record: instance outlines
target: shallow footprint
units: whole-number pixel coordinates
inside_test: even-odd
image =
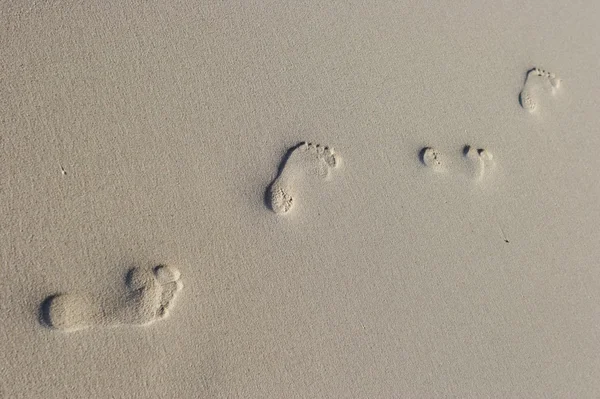
[[[73,294],[62,294],[50,296],[43,301],[40,310],[43,323],[52,328],[63,331],[74,331],[92,327],[113,327],[127,325],[147,325],[166,317],[178,292],[184,287],[180,281],[180,274],[177,268],[161,265],[151,269],[133,268],[128,272],[126,279],[127,292],[122,298],[91,298],[90,296]]]
[[[335,154],[333,149],[316,144],[308,143],[301,143],[289,151],[281,164],[278,175],[275,179],[269,186],[266,193],[266,200],[270,208],[277,214],[284,214],[290,211],[293,207],[295,203],[295,194],[294,185],[299,177],[308,175],[326,179],[330,174],[331,169],[336,168],[339,164],[339,157]]]
[[[463,148],[463,153],[465,161],[465,175],[475,181],[481,181],[489,170],[493,165],[493,157],[490,152],[482,148],[476,149],[468,145]]]
[[[437,149],[430,147],[426,147],[421,150],[419,154],[422,163],[436,173],[449,172],[453,175],[459,177],[461,176],[474,181],[481,181],[489,171],[493,165],[493,158],[491,153],[482,148],[476,149],[468,145],[463,148],[463,159],[458,163],[454,159],[449,159]]]
[[[554,74],[544,70],[536,68],[533,68],[527,72],[525,83],[523,88],[519,96],[519,100],[522,107],[530,112],[535,111],[538,107],[538,96],[544,91],[550,91],[553,95],[558,88],[559,88],[561,80]]]

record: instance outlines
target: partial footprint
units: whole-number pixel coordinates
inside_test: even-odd
[[[54,329],[65,331],[74,331],[92,327],[112,327],[126,325],[147,325],[166,317],[176,295],[182,288],[179,271],[173,267],[161,265],[151,269],[134,268],[129,271],[126,278],[127,293],[121,298],[92,298],[86,295],[68,294],[62,294],[50,296],[42,303],[40,311],[43,323]]]
[[[330,174],[330,170],[339,166],[339,158],[334,152],[332,148],[315,145],[311,143],[302,143],[290,150],[282,162],[278,175],[274,181],[269,185],[266,195],[266,200],[273,211],[278,214],[284,214],[290,211],[294,206],[296,199],[294,186],[299,178],[303,176],[316,176],[323,179],[327,178]]]
[[[465,161],[465,175],[475,181],[481,181],[488,171],[485,169],[490,169],[493,165],[493,158],[492,154],[484,149],[476,149],[468,145],[463,148],[463,153]]]
[[[419,153],[421,162],[426,166],[436,173],[449,172],[455,176],[462,176],[474,181],[481,181],[493,166],[493,158],[491,153],[484,149],[476,149],[470,146],[463,147],[463,157],[458,162],[458,158],[452,159],[447,157],[437,149],[430,147],[423,148]]]
[[[544,94],[542,92],[548,92],[554,94],[559,87],[561,80],[554,74],[538,68],[533,68],[527,72],[527,74],[524,86],[519,96],[519,100],[522,107],[530,112],[534,111],[538,108],[539,96]]]
[[[420,154],[420,158],[424,165],[430,168],[435,172],[442,172],[446,171],[446,162],[442,153],[436,149],[430,147],[426,147],[421,150]]]

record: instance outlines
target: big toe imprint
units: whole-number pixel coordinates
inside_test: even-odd
[[[330,171],[338,166],[340,160],[332,148],[322,146],[309,143],[302,143],[288,151],[281,164],[279,173],[275,180],[268,186],[266,197],[269,207],[277,214],[284,214],[290,211],[295,205],[295,191],[294,186],[298,178],[302,176],[315,176],[324,179],[330,176]]]
[[[152,323],[167,316],[177,293],[182,289],[179,272],[176,268],[168,266],[158,266],[152,269],[133,268],[128,273],[126,279],[127,292],[122,298],[94,298],[88,295],[68,294],[53,295],[45,299],[41,305],[40,312],[43,323],[52,328],[63,331],[73,331],[93,327],[111,327],[125,325],[144,325]]]

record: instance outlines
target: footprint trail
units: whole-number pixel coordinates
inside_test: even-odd
[[[93,327],[112,327],[128,325],[147,325],[167,317],[176,295],[184,287],[180,281],[180,272],[174,267],[161,265],[151,269],[133,268],[128,272],[125,283],[127,288],[124,296],[119,298],[93,298],[87,295],[69,294],[62,294],[50,296],[43,301],[40,310],[43,323],[49,327],[58,330],[67,332],[80,330]]]
[[[269,206],[275,213],[280,215],[289,212],[294,206],[296,202],[296,193],[295,186],[299,178],[307,176],[313,176],[321,179],[325,179],[329,177],[331,169],[336,168],[339,164],[339,157],[335,154],[333,149],[328,147],[310,143],[302,143],[290,150],[282,162],[279,174],[267,189],[266,196],[266,200]]]

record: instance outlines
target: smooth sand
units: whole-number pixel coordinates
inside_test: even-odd
[[[0,398],[257,398],[600,397],[600,130],[600,2],[573,2],[563,5],[539,1],[448,3],[435,6],[418,2],[234,2],[185,0],[156,2],[27,1],[3,2],[0,8],[1,169]],[[292,168],[293,207],[279,215],[269,208],[268,186],[279,176],[287,151],[304,141],[334,148],[341,161],[323,180],[322,165]],[[162,313],[153,277],[147,273],[138,285],[126,283],[128,270],[151,270],[160,264],[179,269],[183,286],[167,318],[143,322]],[[47,297],[58,294],[83,296],[74,308],[63,304],[61,324],[73,326],[73,319],[102,325],[73,332],[47,327],[39,308]],[[440,152],[441,171],[424,159],[425,147]],[[547,72],[527,75],[534,66]]]

